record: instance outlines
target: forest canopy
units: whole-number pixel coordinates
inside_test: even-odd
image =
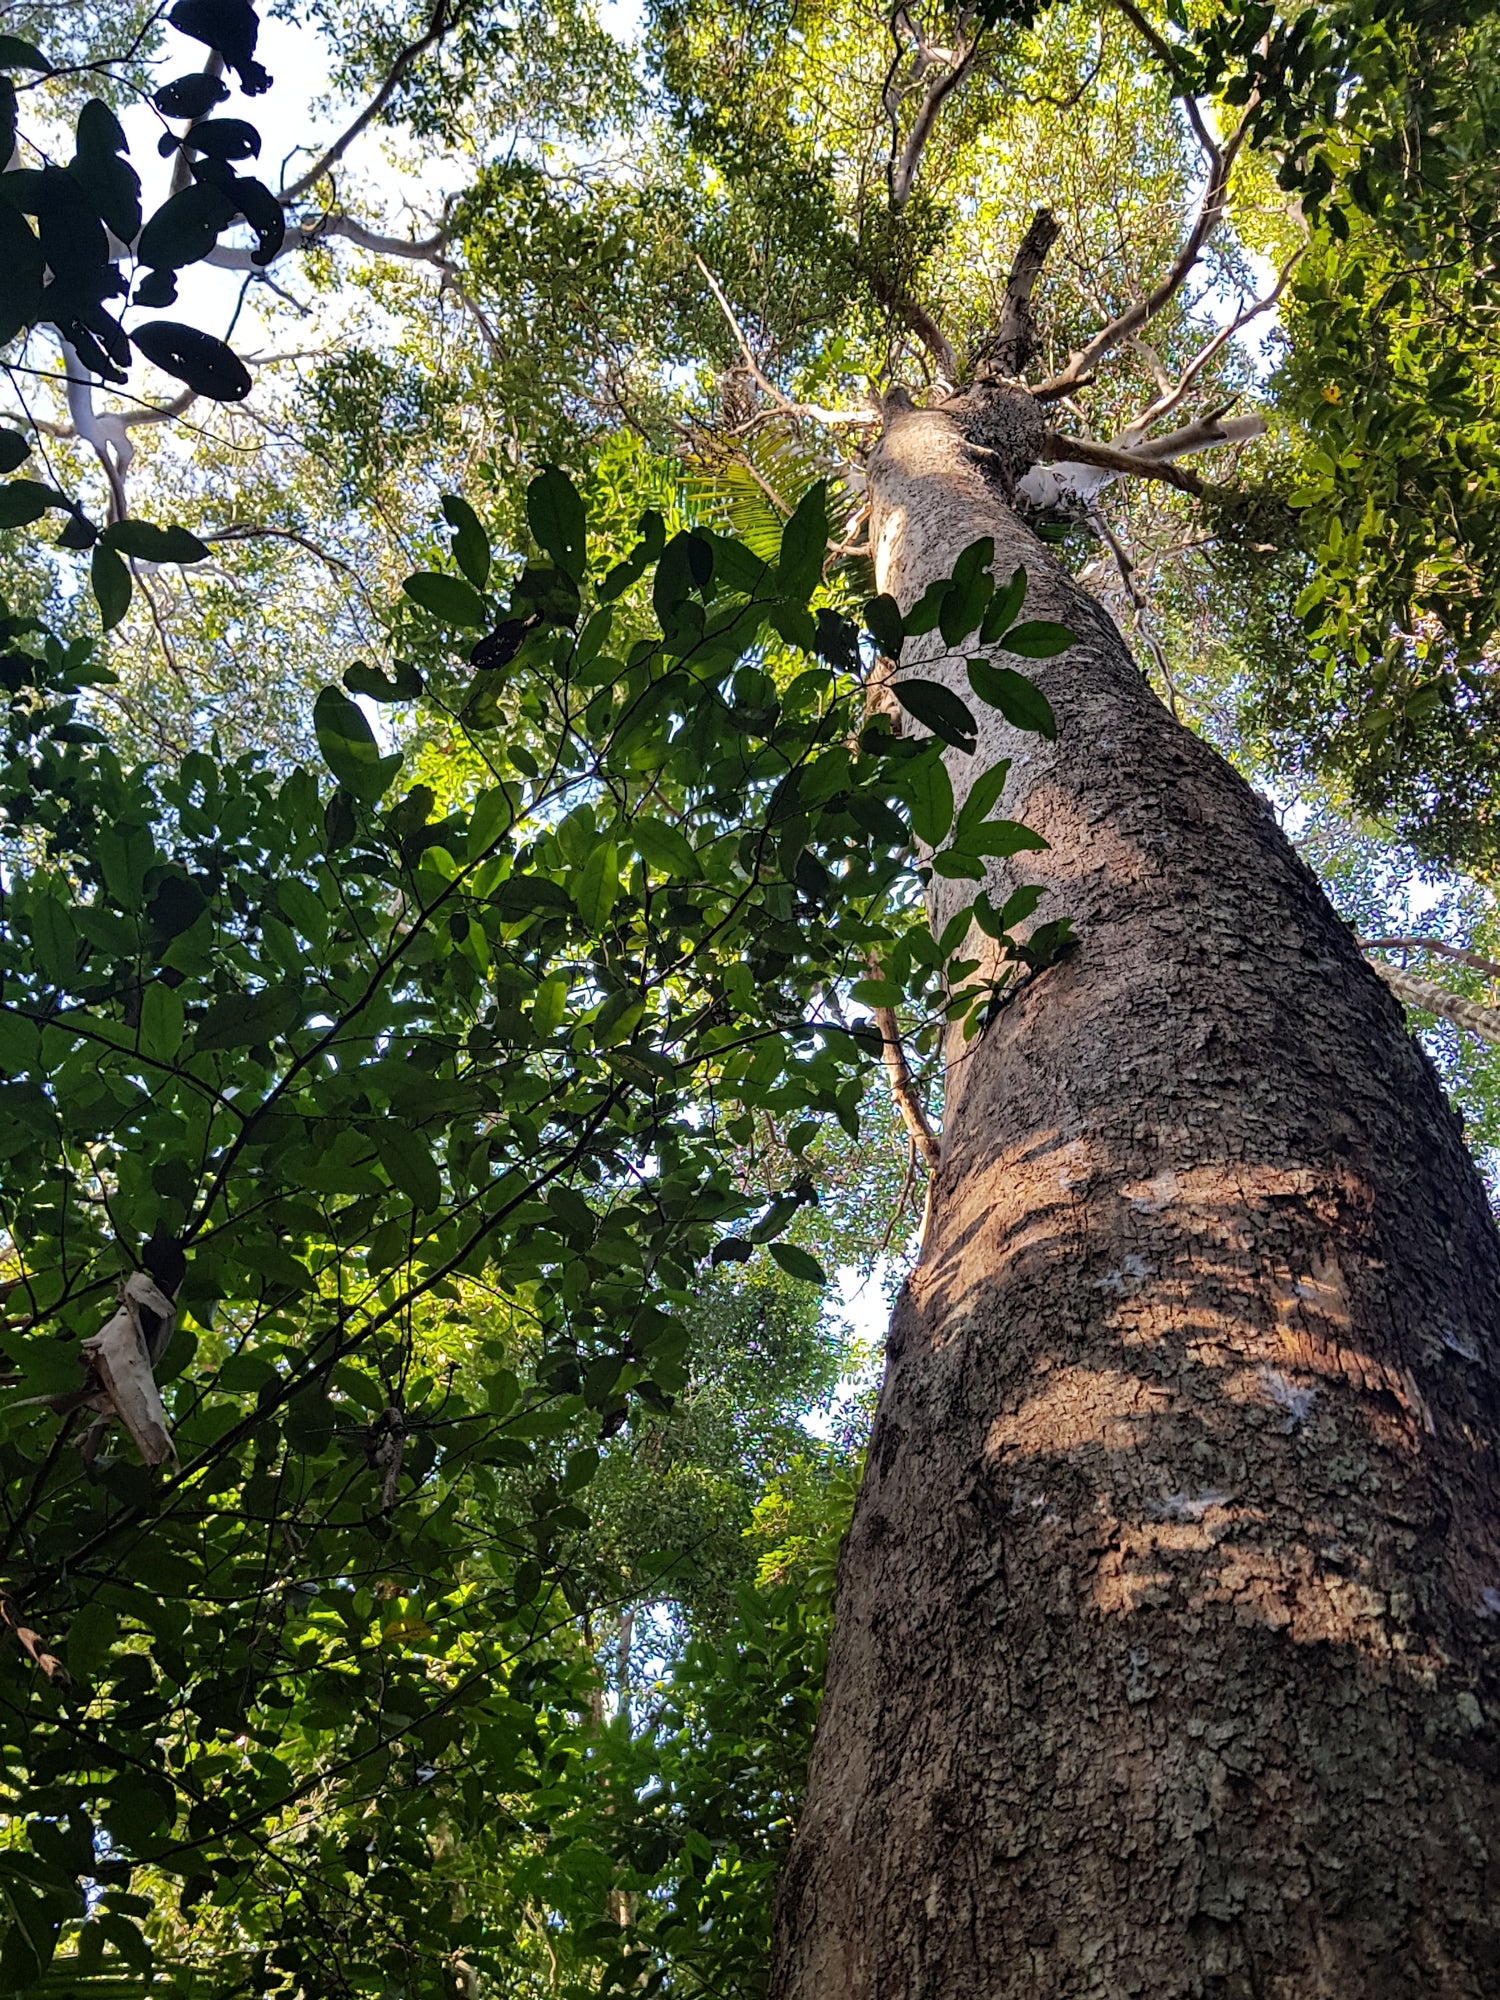
[[[1115,618],[1160,700],[1256,784],[1419,1025],[1488,1175],[1500,1129],[1497,771],[1496,18],[1482,6],[849,0],[522,0],[307,0],[45,5],[0,8],[0,330],[7,387],[0,439],[0,1288],[0,1791],[0,1994],[763,1994],[775,1883],[795,1823],[877,1373],[873,1319],[914,1256],[942,1124],[943,1066],[1076,948],[1068,909],[993,874],[1043,851],[984,748],[997,717],[1027,754],[1059,730],[1034,671],[1077,641],[978,540],[911,605],[876,587],[869,457],[893,408],[961,402],[968,449],[1052,556]],[[936,644],[968,663],[958,692],[923,664]]]

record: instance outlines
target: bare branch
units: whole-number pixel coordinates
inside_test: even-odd
[[[458,9],[450,9],[448,0],[435,0],[425,33],[401,50],[376,93],[354,120],[298,180],[280,191],[280,199],[284,202],[300,200],[336,165],[351,145],[383,111],[411,65],[446,35],[454,24]]]
[[[1447,958],[1454,962],[1465,965],[1490,977],[1500,979],[1500,963],[1468,949],[1455,946],[1442,939],[1430,936],[1360,938],[1360,950],[1367,952],[1382,950],[1420,950]]]
[[[1042,207],[1036,213],[1014,259],[996,329],[975,354],[973,372],[976,382],[1015,380],[1021,376],[1037,345],[1031,302],[1032,293],[1047,256],[1062,230],[1049,208]]]
[[[890,205],[893,213],[900,213],[908,203],[920,164],[943,104],[969,73],[978,51],[980,35],[973,29],[949,55],[951,65],[927,87],[911,130],[897,158],[892,161],[888,177]]]
[[[1155,439],[1150,439],[1127,448],[1138,462],[1162,465],[1191,454],[1220,446],[1247,442],[1263,434],[1267,428],[1265,419],[1256,413],[1232,418],[1216,411]]]
[[[930,1173],[936,1173],[941,1163],[941,1147],[939,1137],[934,1133],[908,1063],[895,1011],[887,1006],[872,1009],[872,1021],[882,1037],[882,1058],[893,1100],[914,1147],[920,1154]],[[882,977],[878,960],[872,956],[868,966],[873,977]]]
[[[448,244],[447,233],[441,229],[424,239],[407,239],[374,231],[342,213],[332,213],[291,225],[273,263],[296,250],[305,250],[330,237],[344,239],[376,254],[432,263],[446,270],[442,255]],[[268,267],[253,265],[249,249],[220,245],[211,251],[203,261],[217,268],[260,274]]]
[[[1213,138],[1190,91],[1180,100],[1208,161],[1208,180],[1195,220],[1168,272],[1154,287],[1101,330],[1035,393],[1049,399],[1078,386],[1096,364],[1160,312],[1185,284],[1225,210],[1233,166],[1246,135],[1254,99],[1230,137],[1221,144]],[[1178,66],[1171,48],[1128,0],[1115,0],[1175,75]]]
[[[761,390],[783,414],[834,426],[868,426],[879,422],[881,414],[878,408],[868,405],[857,411],[840,411],[821,406],[798,403],[787,397],[762,371],[726,295],[700,255],[694,251],[694,260],[721,310],[740,350],[746,371]]]
[[[899,317],[918,338],[934,363],[939,387],[948,391],[956,386],[959,374],[957,357],[952,345],[933,316],[926,309],[888,281],[877,275],[872,284],[878,300]]]
[[[1134,447],[1151,425],[1176,410],[1186,398],[1194,383],[1208,365],[1236,334],[1258,317],[1274,309],[1305,251],[1300,245],[1282,269],[1272,290],[1264,296],[1254,300],[1216,333],[1187,365],[1176,382],[1172,382],[1154,352],[1146,342],[1136,339],[1133,343],[1152,367],[1161,395],[1120,434],[1117,442]]]

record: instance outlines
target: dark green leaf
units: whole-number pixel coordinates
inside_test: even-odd
[[[1076,642],[1076,635],[1066,626],[1048,621],[1029,621],[1012,627],[1005,635],[1002,643],[1005,650],[1023,657],[1046,658],[1055,656]]]
[[[943,603],[949,588],[949,579],[943,578],[931,583],[904,616],[903,625],[907,636],[918,636],[931,631],[937,627]]]
[[[441,572],[426,571],[414,574],[406,579],[401,588],[413,601],[448,625],[481,630],[488,622],[489,616],[482,599],[472,585],[460,578]]]
[[[0,38],[0,69],[5,70],[19,68],[29,69],[41,72],[51,72],[53,65],[30,41],[11,34],[2,34]]]
[[[968,677],[974,693],[988,705],[999,710],[1014,727],[1042,734],[1050,740],[1056,737],[1055,715],[1046,697],[1030,679],[1011,669],[998,667],[980,657],[968,662]]]
[[[828,1284],[827,1276],[818,1260],[806,1250],[792,1244],[777,1242],[769,1246],[770,1255],[780,1268],[794,1278],[820,1286]]]
[[[7,342],[40,317],[45,261],[39,238],[24,218],[9,202],[0,201],[0,344]]]
[[[118,554],[156,563],[192,564],[207,559],[211,552],[207,544],[180,526],[163,526],[136,519],[128,519],[106,526],[100,537],[101,548]]]
[[[614,906],[620,890],[618,849],[613,839],[598,840],[581,867],[574,872],[571,885],[574,902],[586,926],[594,933],[601,930]]]
[[[167,117],[179,120],[199,119],[230,96],[229,87],[219,78],[199,70],[179,78],[159,89],[152,98],[153,105]]]
[[[85,191],[100,217],[122,243],[132,243],[141,229],[140,180],[128,161],[120,156],[128,150],[125,134],[112,110],[101,99],[90,99],[79,114],[76,131],[76,152],[69,170]]]
[[[904,640],[905,629],[896,600],[888,593],[882,593],[867,602],[864,612],[865,625],[883,656],[893,660],[898,660]]]
[[[248,396],[253,385],[248,371],[226,342],[172,321],[154,320],[132,330],[131,339],[138,350],[159,369],[183,382],[196,393],[221,402],[237,402]]]
[[[175,271],[202,260],[215,247],[219,235],[235,219],[236,207],[224,192],[207,181],[194,181],[168,198],[145,223],[136,246],[138,261],[154,270]],[[155,360],[147,347],[141,349]],[[139,333],[132,337],[141,345]]]
[[[586,569],[587,523],[582,501],[570,477],[558,467],[549,467],[529,483],[526,493],[527,521],[538,544],[576,585],[582,582]]]
[[[956,835],[961,840],[966,829],[982,822],[1001,797],[1008,778],[1010,759],[1002,759],[975,779],[959,812]]]
[[[454,530],[452,549],[454,559],[463,574],[476,590],[483,591],[488,582],[491,560],[489,540],[472,506],[459,495],[444,495],[441,504],[445,519]]]
[[[383,758],[369,724],[356,703],[336,687],[328,686],[320,692],[314,706],[314,726],[319,748],[339,784],[357,798],[370,802],[378,799],[392,781],[401,761],[399,752]]]
[[[926,679],[909,678],[889,684],[904,707],[945,743],[964,752],[973,752],[977,735],[977,723],[962,699],[943,684]]]
[[[980,629],[981,642],[987,645],[995,643],[1010,626],[1021,610],[1026,595],[1027,577],[1025,567],[1018,567],[1009,583],[993,597],[985,613]]]
[[[701,866],[691,845],[682,832],[657,819],[643,816],[632,821],[630,829],[631,840],[642,860],[658,873],[689,881],[701,874]]]
[[[117,552],[102,543],[93,550],[90,577],[92,591],[100,611],[103,629],[107,632],[120,623],[128,611],[133,591],[133,583],[128,566]]]
[[[50,486],[31,480],[11,481],[0,487],[0,529],[28,525],[53,508],[71,509],[66,497]]]
[[[963,837],[963,847],[968,853],[994,857],[1004,857],[1024,850],[1041,851],[1050,846],[1043,837],[1019,822],[1002,818],[985,821],[968,829]]]
[[[779,593],[798,604],[805,604],[820,581],[829,541],[828,492],[826,481],[817,481],[807,490],[783,528],[778,562],[777,585]]]
[[[935,847],[947,834],[953,820],[954,802],[951,780],[941,757],[935,750],[911,766],[905,776],[913,830],[919,840],[929,847]]]

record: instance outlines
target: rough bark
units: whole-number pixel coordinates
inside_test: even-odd
[[[1495,1454],[1500,1243],[1456,1119],[1394,1002],[1255,793],[1154,699],[1110,622],[1016,521],[945,415],[896,405],[870,470],[879,583],[907,604],[979,534],[994,535],[998,575],[1027,564],[1030,614],[1069,622],[1080,643],[1034,671],[1060,718],[1055,746],[987,718],[974,771],[1004,753],[1016,760],[1004,806],[1052,842],[1012,877],[1048,884],[1039,917],[1072,915],[1079,951],[1026,986],[951,1068],[943,1155],[923,1257],[897,1304],[864,1487],[841,1562],[834,1644],[804,1813],[778,1905],[774,2000],[1177,2000],[1477,2000],[1500,1991],[1500,1515]]]

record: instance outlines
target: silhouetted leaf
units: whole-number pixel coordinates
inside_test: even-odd
[[[171,321],[157,320],[133,330],[131,337],[138,350],[157,367],[187,384],[194,391],[219,402],[243,401],[253,386],[248,370],[224,341]]]
[[[163,526],[136,519],[127,519],[107,526],[100,537],[103,546],[120,554],[154,562],[194,563],[207,559],[210,553],[209,546],[185,529],[175,525]]]
[[[31,447],[30,441],[21,433],[7,429],[0,429],[0,474],[7,474],[15,470],[30,455]]]
[[[167,18],[179,32],[221,52],[228,67],[236,73],[246,95],[259,95],[270,87],[272,79],[262,66],[253,60],[258,37],[258,18],[249,0],[177,0]]]
[[[159,89],[152,98],[153,105],[167,117],[180,120],[199,119],[215,106],[227,100],[230,94],[229,86],[219,78],[199,71],[181,77]]]
[[[219,234],[232,222],[237,211],[234,204],[221,189],[203,181],[196,181],[172,195],[149,218],[142,229],[137,246],[138,261],[155,269],[176,270],[201,260],[215,247]]]
[[[113,111],[100,99],[90,99],[79,114],[76,131],[76,151],[69,170],[87,194],[102,220],[122,243],[131,244],[141,227],[140,180],[128,161],[120,156],[127,151],[126,136]]]

